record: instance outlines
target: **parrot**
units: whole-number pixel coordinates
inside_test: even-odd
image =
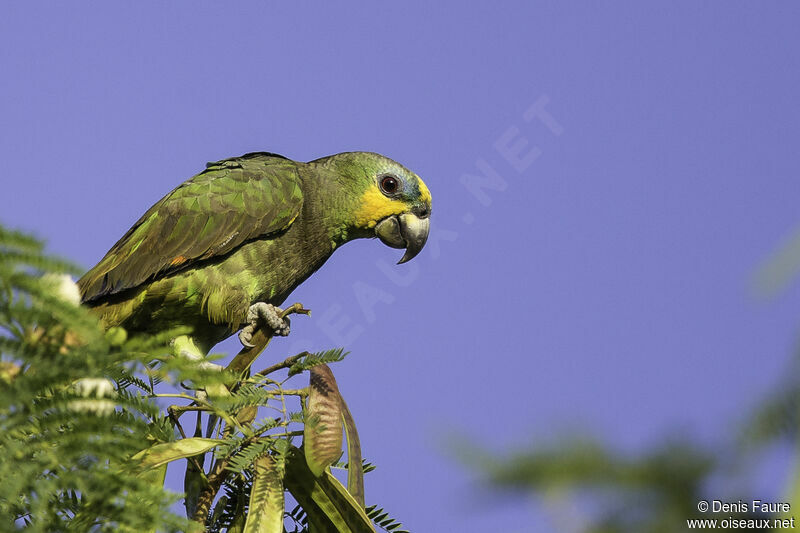
[[[257,327],[269,327],[274,335],[289,335],[288,318],[279,317],[284,300],[327,261],[336,249],[357,238],[377,238],[387,246],[406,250],[399,263],[405,263],[421,253],[430,230],[431,192],[418,175],[389,158],[373,152],[344,152],[304,163],[270,152],[256,152],[211,163],[158,201],[114,244],[104,257],[77,282],[82,304],[88,306],[106,328],[121,327],[130,335],[151,334],[181,327],[192,349],[206,355],[213,346],[239,331],[239,340],[246,348]]]

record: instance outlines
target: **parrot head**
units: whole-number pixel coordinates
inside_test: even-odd
[[[384,244],[394,248],[405,248],[405,253],[397,264],[405,263],[415,257],[425,245],[429,234],[431,207],[431,193],[420,177],[400,164],[382,155],[369,152],[349,152],[331,156],[339,174],[347,181],[355,203],[350,211],[349,225],[367,236],[379,238]]]

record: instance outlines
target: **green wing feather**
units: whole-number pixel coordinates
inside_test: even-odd
[[[83,301],[90,302],[140,285],[153,279],[195,266],[201,261],[225,255],[249,240],[267,237],[287,229],[300,212],[303,199],[296,163],[276,154],[257,153],[209,164],[206,170],[183,183],[148,210],[136,223],[78,283]]]

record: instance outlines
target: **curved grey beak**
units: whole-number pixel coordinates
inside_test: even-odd
[[[406,252],[397,264],[405,263],[415,257],[423,248],[427,240],[430,227],[430,217],[421,218],[411,213],[405,213],[400,215],[394,215],[386,218],[376,225],[375,232],[383,243],[394,248],[405,248]]]

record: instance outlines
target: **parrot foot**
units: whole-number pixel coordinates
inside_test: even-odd
[[[255,347],[250,342],[253,335],[258,327],[266,325],[274,336],[288,336],[290,332],[290,321],[288,317],[281,318],[281,314],[283,310],[270,304],[262,302],[258,302],[250,306],[246,319],[248,323],[240,332],[238,336],[240,341],[244,347],[251,348]]]

